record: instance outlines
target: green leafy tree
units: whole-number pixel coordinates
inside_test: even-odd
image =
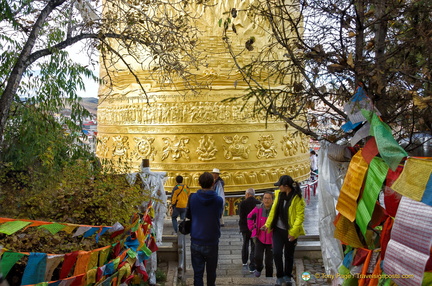
[[[157,73],[163,80],[169,77],[190,78],[189,67],[196,65],[198,60],[194,51],[198,31],[190,24],[195,15],[185,9],[184,3],[167,1],[134,1],[112,0],[103,1],[75,0],[28,0],[18,1],[0,0],[0,200],[2,215],[27,217],[38,219],[62,220],[87,224],[125,222],[142,201],[148,200],[148,194],[143,194],[140,186],[129,186],[123,176],[108,175],[100,170],[98,161],[81,143],[81,121],[90,114],[79,103],[78,91],[84,89],[84,78],[102,81],[109,89],[115,89],[115,77],[120,73],[128,73],[134,76],[145,98],[146,92],[139,79],[138,72],[144,69]],[[83,57],[88,56],[87,64],[80,64],[71,57],[66,49],[80,45]],[[102,54],[101,79],[97,78],[92,71],[98,51]],[[69,117],[58,116],[66,107],[71,112]]]
[[[431,133],[432,122],[431,57],[432,40],[430,27],[432,19],[432,2],[423,0],[403,1],[396,0],[376,1],[359,0],[351,1],[330,0],[318,1],[305,1],[260,0],[252,1],[248,9],[238,11],[235,7],[223,17],[223,39],[245,81],[249,86],[249,92],[243,98],[255,100],[257,112],[266,111],[267,115],[276,115],[301,132],[319,140],[323,139],[335,142],[353,135],[343,133],[339,127],[348,119],[342,107],[353,95],[358,86],[362,85],[375,106],[381,113],[382,119],[391,126],[397,139],[410,138],[416,132]],[[237,35],[242,33],[239,17],[240,13],[246,13],[254,23],[266,22],[269,27],[266,31],[269,35],[269,43],[256,43],[254,38],[248,39],[244,44],[244,51],[235,54],[233,46],[238,45]],[[254,49],[257,44],[265,46],[259,50]],[[408,149],[416,146],[409,145]]]
[[[90,77],[95,79],[88,66],[75,64],[71,62],[65,49],[78,43],[85,47],[82,54],[89,54],[89,64],[94,64],[91,59],[96,50],[101,51],[103,56],[103,81],[112,88],[116,86],[112,80],[116,73],[126,71],[134,75],[145,96],[145,91],[133,66],[150,67],[163,77],[172,76],[186,78],[188,74],[188,67],[196,64],[197,59],[194,53],[197,31],[190,23],[193,16],[190,11],[186,11],[184,3],[159,1],[132,1],[114,0],[102,1],[75,0],[23,1],[0,0],[0,143],[4,143],[4,134],[14,101],[19,102],[21,97],[39,97],[38,106],[42,112],[50,112],[52,107],[63,108],[67,100],[77,101],[77,87],[83,88],[83,81],[79,77]],[[108,50],[113,55],[108,58],[104,56]],[[122,70],[114,69],[122,63]],[[43,104],[46,98],[51,98],[47,104]]]

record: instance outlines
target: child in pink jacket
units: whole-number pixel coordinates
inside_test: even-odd
[[[261,229],[265,224],[268,216],[270,212],[274,197],[271,192],[265,192],[263,196],[263,203],[255,208],[248,214],[247,219],[248,227],[252,233],[251,237],[256,238],[255,243],[255,263],[256,269],[253,274],[257,277],[260,277],[262,269],[264,268],[263,264],[264,252],[265,254],[265,261],[266,277],[273,277],[273,263],[272,240],[272,232],[268,232]]]

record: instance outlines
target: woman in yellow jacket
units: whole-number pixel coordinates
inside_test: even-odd
[[[283,175],[275,185],[280,187],[275,192],[275,200],[270,211],[270,213],[265,225],[261,228],[264,230],[273,231],[273,251],[277,277],[276,284],[278,286],[284,284],[288,286],[292,285],[292,274],[294,259],[294,252],[298,237],[305,234],[303,225],[304,219],[305,203],[302,197],[302,193],[299,184],[287,175]]]

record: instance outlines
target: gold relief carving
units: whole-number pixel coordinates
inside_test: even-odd
[[[254,171],[250,171],[247,175],[247,181],[249,184],[253,184],[258,182],[258,177],[256,172]]]
[[[310,165],[308,164],[304,164],[302,165],[303,167],[301,173],[304,174],[305,174],[309,173],[310,167]]]
[[[308,152],[308,147],[305,141],[306,141],[307,137],[304,135],[302,134],[298,136],[299,138],[299,148],[301,153],[304,153]]]
[[[268,159],[271,158],[275,158],[277,154],[277,149],[276,151],[277,146],[278,145],[274,144],[274,139],[273,135],[260,135],[260,137],[258,140],[259,144],[255,144],[255,145],[257,149],[257,158],[260,159],[264,158]]]
[[[295,139],[292,134],[288,134],[290,135],[284,135],[282,141],[281,140],[282,146],[282,151],[283,151],[285,156],[294,156],[297,152],[297,143]]]
[[[189,186],[190,186],[192,181],[191,182],[191,178],[192,178],[190,173],[186,172],[184,172],[180,174],[183,178],[184,179],[183,182],[185,184]]]
[[[225,184],[225,185],[229,185],[234,184],[234,182],[230,172],[222,172],[220,176],[224,180]]]
[[[129,148],[128,138],[127,136],[123,136],[119,135],[112,137],[112,138],[114,142],[112,155],[113,157],[117,156],[122,157],[127,157],[127,151]]]
[[[146,103],[120,104],[113,106],[99,107],[99,116],[98,120],[100,124],[114,125],[147,124],[170,124],[193,123],[208,123],[235,122],[254,123],[265,120],[263,115],[252,115],[252,104],[245,105],[232,103],[210,102],[186,102],[169,102],[148,104]]]
[[[260,170],[259,174],[258,175],[259,182],[262,183],[269,182],[269,179],[267,171],[263,170]]]
[[[161,161],[165,160],[172,152],[171,158],[175,161],[176,161],[183,157],[184,158],[190,162],[190,158],[188,154],[191,151],[185,145],[189,142],[189,138],[184,137],[179,139],[176,135],[173,140],[167,137],[162,138],[164,142],[165,146],[163,147]]]
[[[177,184],[175,180],[175,175],[172,173],[167,173],[167,180],[165,184],[171,186],[175,186]]]
[[[287,173],[287,169],[285,168],[280,168],[279,171],[279,176],[278,174],[279,177],[283,175],[286,175]]]
[[[237,134],[233,136],[225,136],[223,137],[226,143],[230,144],[229,146],[223,145],[224,151],[224,155],[226,159],[239,160],[248,159],[249,157],[250,148],[250,144],[246,144],[249,138],[248,136],[238,136]]]
[[[199,186],[199,178],[202,173],[193,173],[192,178],[192,185]]]
[[[278,181],[279,177],[278,170],[274,168],[273,168],[269,171],[269,175],[270,181],[274,181],[274,182]]]
[[[296,178],[300,176],[299,170],[300,171],[299,165],[295,165],[294,168],[294,177],[292,178]]]
[[[250,186],[261,184],[270,184],[269,187],[273,187],[274,182],[278,180],[281,175],[285,175],[287,174],[291,176],[296,180],[300,181],[308,177],[308,174],[304,175],[299,173],[306,165],[301,164],[295,166],[295,168],[290,167],[288,168],[280,167],[282,168],[273,168],[269,170],[265,170],[263,169],[258,172],[254,171],[239,171],[233,172],[227,171],[221,173],[221,177],[224,181],[226,186],[230,185],[234,185],[238,187],[252,185]],[[175,178],[178,175],[182,175],[184,179],[184,183],[193,188],[199,188],[199,177],[205,170],[198,172],[169,172],[166,185],[172,186],[176,185]]]
[[[109,148],[107,144],[108,142],[110,137],[108,136],[101,136],[99,139],[97,146],[98,151],[97,154],[101,157],[107,157],[109,150]]]
[[[199,154],[198,159],[202,161],[210,161],[216,159],[216,154],[218,150],[215,145],[215,141],[211,135],[203,135],[199,141],[200,145],[197,149],[196,152]]]
[[[234,203],[234,213],[238,213],[239,209],[239,206],[242,200],[242,198],[239,198],[235,200]]]
[[[288,167],[287,171],[287,175],[288,175],[294,178],[295,177],[294,174],[294,170],[292,166]]]
[[[150,137],[148,138],[145,136],[141,137],[134,137],[134,141],[136,142],[135,149],[133,153],[133,157],[136,159],[148,159],[152,161],[154,160],[154,156],[156,155],[157,151],[155,151],[155,147],[152,145],[155,139],[156,138]]]
[[[286,172],[288,167],[298,164],[301,171],[309,161],[307,152],[300,152],[301,142],[309,143],[296,135],[289,135],[281,142],[283,136],[290,133],[293,129],[285,130],[283,122],[272,118],[267,123],[264,112],[254,116],[253,107],[255,103],[251,100],[244,105],[242,101],[222,101],[229,97],[240,97],[247,92],[246,85],[241,79],[241,75],[232,71],[233,64],[222,40],[218,35],[217,22],[214,17],[234,7],[238,10],[247,8],[253,1],[233,0],[235,1],[219,1],[217,5],[205,9],[203,5],[194,4],[203,15],[202,19],[197,17],[198,28],[203,32],[198,48],[205,55],[218,54],[218,57],[209,58],[208,65],[198,70],[198,77],[209,83],[208,88],[203,88],[198,93],[186,92],[184,96],[179,96],[175,90],[186,88],[180,81],[174,80],[172,90],[162,85],[163,78],[150,77],[151,71],[139,66],[134,66],[138,76],[148,92],[148,98],[144,98],[135,85],[135,80],[127,70],[119,71],[114,80],[117,87],[105,101],[103,96],[109,91],[109,87],[102,85],[99,90],[100,102],[98,109],[98,133],[100,137],[107,136],[106,141],[98,146],[98,154],[105,154],[105,158],[110,157],[115,147],[117,159],[122,154],[133,159],[133,163],[140,163],[141,157],[153,155],[151,165],[152,170],[168,172],[168,179],[165,185],[166,191],[171,191],[177,175],[188,175],[192,189],[199,188],[198,179],[202,172],[211,170],[215,167],[223,171],[221,176],[226,182],[225,189],[227,193],[246,189],[247,187],[262,188],[270,188],[278,178],[274,179],[274,172],[278,173],[277,177]],[[238,59],[247,64],[251,55],[259,52],[260,45],[267,42],[268,35],[265,31],[268,23],[255,21],[242,12],[233,23],[241,33],[239,40],[243,42],[253,36],[263,38],[256,41],[256,49],[243,58]],[[129,150],[126,142],[123,149],[109,138],[119,135],[129,137]],[[265,138],[272,141],[270,147],[258,141],[260,134],[273,134],[273,138]],[[225,139],[232,135],[239,141],[228,143]],[[154,151],[149,154],[149,145],[154,147]],[[147,135],[147,142],[138,140]],[[180,142],[179,138],[187,137],[186,142]],[[280,56],[276,54],[272,58],[276,59]],[[239,52],[243,46],[238,46]],[[292,175],[295,169],[291,168]],[[237,203],[242,199],[238,198]]]
[[[147,126],[122,126],[120,125],[115,127],[98,124],[98,130],[102,131],[104,134],[111,133],[118,134],[116,133],[145,134],[150,134],[157,133],[161,134],[166,133],[179,134],[192,133],[196,134],[197,133],[205,134],[208,133],[209,129],[208,125],[183,126],[178,126],[174,125],[168,126],[153,126],[155,125]],[[227,125],[220,124],[217,126],[212,126],[212,133],[224,133],[228,131],[234,130],[235,127],[235,132],[251,132],[255,133],[260,132],[265,132],[266,130],[265,124],[261,124]],[[279,124],[273,124],[269,123],[267,128],[272,128],[277,131],[283,131],[283,125]]]
[[[177,173],[169,172],[167,175],[167,180],[165,185],[175,186],[177,183],[175,180],[175,178],[179,175],[181,175],[183,178],[183,183],[189,186],[199,186],[198,178],[196,182],[195,181],[195,174],[191,174],[186,172]],[[198,173],[198,175],[197,179],[201,173]]]
[[[298,157],[297,157],[274,160],[240,161],[242,162],[237,161],[232,163],[217,163],[218,168],[221,170],[230,170],[239,169],[239,167],[244,170],[252,169],[258,171],[258,169],[268,169],[275,166],[283,166],[290,165],[294,164],[298,162],[302,162],[306,163],[310,161],[307,156]],[[207,164],[194,162],[188,163],[171,163],[168,165],[163,162],[152,162],[152,168],[155,168],[156,170],[175,171],[189,170],[190,172],[207,171],[211,170],[214,166],[211,164],[209,167]]]
[[[234,183],[237,185],[242,185],[246,184],[245,176],[244,172],[238,171],[240,172],[236,172],[234,176]]]

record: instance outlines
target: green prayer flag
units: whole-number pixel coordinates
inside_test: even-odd
[[[135,232],[139,229],[137,228],[141,226],[140,225],[139,223],[135,223],[131,228],[132,233],[133,232]]]
[[[358,284],[358,280],[355,276],[351,274],[349,269],[342,264],[339,268],[338,270],[340,277],[342,277],[344,278],[342,286],[357,286]]]
[[[432,285],[432,272],[425,272],[423,277],[422,286]]]
[[[152,252],[145,244],[141,247],[140,251],[141,250],[144,252],[147,257],[150,257],[152,253]]]
[[[32,222],[28,222],[16,220],[17,221],[9,221],[5,223],[0,226],[0,232],[5,234],[10,235],[20,230],[31,223]]]
[[[14,252],[4,252],[1,258],[1,266],[2,272],[4,277],[6,277],[11,268],[15,265],[15,263],[19,261],[25,254]]]
[[[100,267],[106,263],[108,259],[109,254],[111,249],[111,247],[109,248],[104,249],[99,252],[99,262],[98,266]]]
[[[382,278],[387,274],[384,272],[382,272],[381,276],[384,276],[380,278],[380,279],[378,283],[379,286],[390,286],[392,281],[392,279],[388,278]]]
[[[388,165],[384,161],[384,160],[376,156],[371,162],[369,166],[368,172],[366,178],[363,194],[358,204],[356,215],[356,222],[364,236],[366,234],[367,226],[371,219],[373,211],[374,210],[378,195],[380,191],[387,174],[388,170]]]
[[[137,252],[136,252],[131,249],[130,248],[127,252],[128,256],[133,259],[135,259],[137,256]]]
[[[62,224],[56,223],[51,223],[53,224],[48,224],[39,226],[39,228],[43,228],[48,230],[53,235],[57,233],[66,227],[67,226]]]
[[[391,130],[389,126],[380,120],[380,118],[373,112],[362,109],[362,113],[365,118],[367,118],[371,125],[370,131],[370,135],[374,136],[377,144],[378,150],[380,155],[393,171],[395,171],[398,165],[404,157],[408,156],[407,152],[402,148],[394,138]]]
[[[114,266],[114,269],[117,269],[120,262],[120,257],[116,257],[118,258],[115,258],[112,262]]]

